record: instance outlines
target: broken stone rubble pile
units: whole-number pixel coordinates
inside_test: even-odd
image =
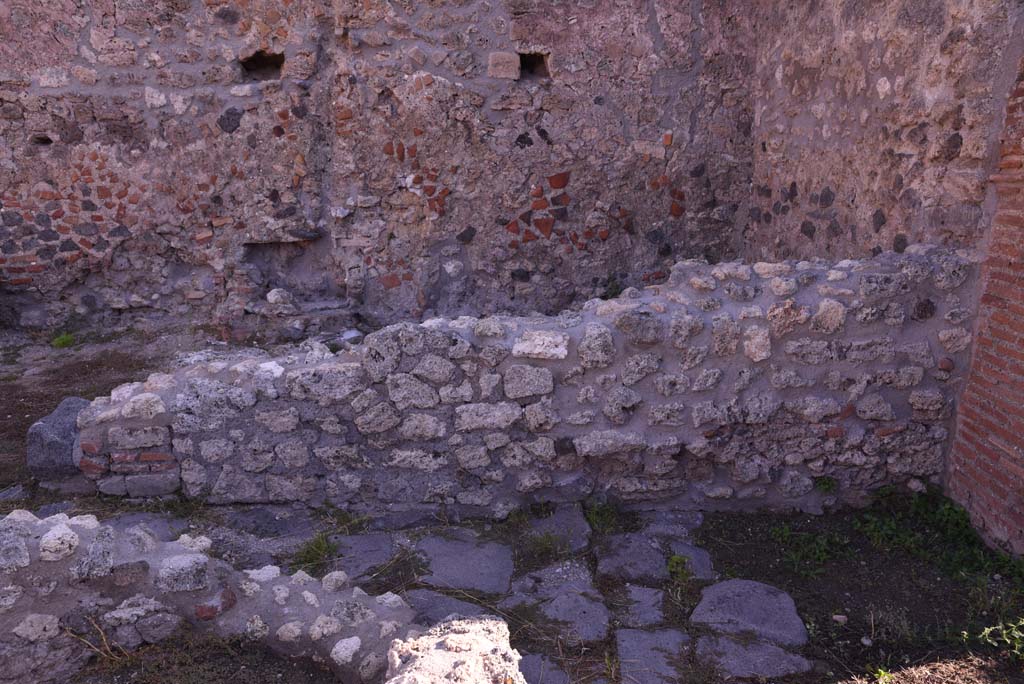
[[[976,267],[960,253],[915,247],[900,255],[887,253],[866,261],[725,264],[679,263],[665,286],[627,291],[616,300],[596,300],[556,316],[437,319],[382,328],[353,349],[336,353],[310,342],[285,356],[202,363],[118,388],[80,413],[79,467],[104,494],[146,496],[178,491],[213,503],[327,501],[365,512],[449,509],[499,517],[530,500],[580,500],[600,491],[630,502],[661,501],[680,508],[790,507],[817,510],[890,482],[918,488],[942,474],[957,380],[965,369],[971,340],[968,289]]]
[[[182,535],[174,541],[164,540],[145,523],[128,526],[100,524],[94,516],[54,515],[41,520],[27,511],[15,511],[0,521],[0,682],[63,682],[93,654],[72,632],[100,647],[105,639],[114,648],[134,649],[145,643],[157,643],[172,635],[183,622],[222,636],[247,638],[283,654],[312,657],[328,665],[344,682],[378,682],[383,678],[390,641],[408,635],[413,613],[401,597],[389,593],[374,597],[350,585],[344,572],[332,572],[319,581],[300,571],[288,577],[275,565],[240,572],[207,554],[211,540],[201,536]]]

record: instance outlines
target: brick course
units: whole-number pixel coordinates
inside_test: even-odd
[[[948,473],[948,493],[967,508],[974,522],[990,542],[1018,554],[1024,553],[1024,383],[1024,209],[1024,61],[1015,88],[1009,100],[998,172],[991,177],[998,201],[982,275],[982,284],[972,365],[958,413],[958,422]]]

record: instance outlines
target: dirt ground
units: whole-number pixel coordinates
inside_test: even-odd
[[[992,649],[975,638],[987,626],[1024,617],[1024,564],[984,548],[957,511],[939,495],[920,495],[910,503],[905,494],[884,495],[865,511],[849,511],[818,517],[795,515],[708,515],[698,533],[698,544],[710,552],[723,576],[757,579],[787,591],[792,596],[812,638],[805,655],[820,662],[828,674],[792,680],[800,682],[841,682],[845,684],[1019,684],[1024,682],[1024,661],[1013,661],[1006,650]]]

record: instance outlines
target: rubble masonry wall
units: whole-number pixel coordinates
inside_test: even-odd
[[[81,412],[79,467],[108,495],[147,496],[177,491],[215,503],[283,501],[324,502],[377,514],[446,508],[499,517],[525,502],[540,500],[579,500],[595,495],[688,508],[794,507],[815,510],[892,482],[920,488],[943,474],[951,417],[966,368],[972,327],[969,297],[976,270],[968,256],[936,249],[916,248],[863,261],[707,265],[693,261],[676,264],[668,283],[552,316],[437,319],[388,327],[371,334],[358,346],[336,352],[312,343],[273,359],[259,354],[201,363],[120,387]]]

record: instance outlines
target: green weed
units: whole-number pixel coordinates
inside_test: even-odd
[[[321,577],[329,570],[331,562],[337,558],[338,546],[331,541],[327,533],[320,532],[298,549],[293,557],[293,565],[296,570],[301,570],[315,577]]]
[[[790,525],[782,524],[771,528],[770,533],[773,540],[780,545],[783,561],[792,571],[805,577],[812,578],[820,576],[824,571],[824,564],[846,552],[850,539],[836,532],[816,534],[794,531]]]
[[[70,347],[75,343],[75,338],[70,332],[62,332],[54,337],[51,341],[51,347],[58,349],[62,349]]]
[[[1024,661],[1024,616],[1010,622],[1002,622],[984,629],[977,636],[977,640],[1002,652],[1007,653],[1016,660]]]
[[[685,585],[690,583],[693,579],[693,573],[690,567],[690,558],[680,555],[673,555],[667,560],[668,571],[672,582],[679,585]]]
[[[884,668],[878,668],[870,673],[871,676],[875,684],[890,684],[894,679],[894,675],[889,671]]]
[[[365,531],[371,518],[364,516],[357,516],[343,509],[338,508],[329,503],[325,503],[323,507],[320,509],[320,513],[325,523],[330,529],[332,533],[347,535],[356,534]]]
[[[546,532],[542,534],[527,535],[523,538],[519,556],[519,562],[523,569],[530,569],[543,567],[564,558],[569,555],[569,547],[564,538],[552,532]]]
[[[826,494],[830,494],[835,492],[839,489],[839,484],[837,480],[831,477],[823,476],[814,479],[814,487],[819,491]]]
[[[604,300],[616,299],[625,289],[622,284],[614,274],[610,274],[608,278],[604,293],[599,297]]]
[[[635,527],[637,520],[635,514],[624,511],[616,504],[608,502],[594,502],[585,506],[584,511],[585,516],[592,530],[598,534],[607,534],[628,531]]]
[[[985,545],[971,524],[969,516],[965,510],[936,491],[905,496],[884,488],[879,494],[876,504],[856,521],[856,529],[865,535],[873,546],[882,550],[899,550],[934,563],[950,575],[966,579],[979,574],[991,576],[997,574],[1017,584],[1024,584],[1024,561],[991,549]]]

